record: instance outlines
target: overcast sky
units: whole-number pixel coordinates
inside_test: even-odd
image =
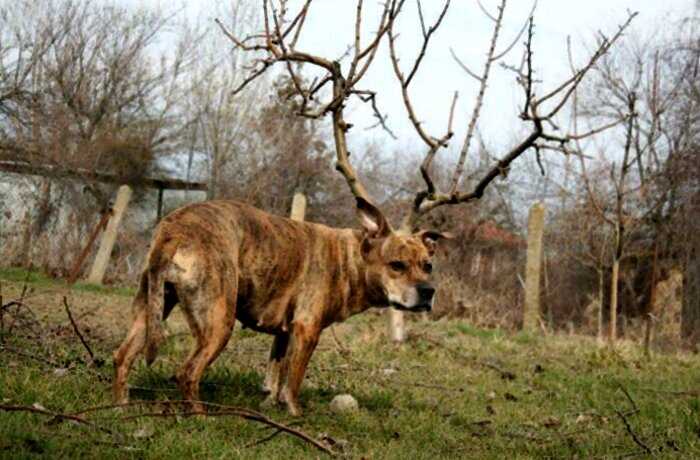
[[[534,64],[537,78],[543,80],[545,88],[552,87],[567,77],[569,72],[566,41],[571,36],[576,63],[583,63],[594,45],[596,32],[601,31],[609,36],[627,19],[627,10],[640,12],[634,23],[633,34],[663,33],[673,28],[672,24],[679,18],[693,15],[694,0],[540,0],[535,15]],[[480,74],[492,32],[492,24],[479,9],[475,0],[453,0],[443,24],[434,37],[420,71],[411,86],[411,94],[417,114],[434,135],[442,135],[445,129],[450,102],[454,91],[460,91],[455,121],[455,139],[452,148],[459,148],[477,95],[477,82],[462,71],[451,57],[450,48],[476,72]],[[417,137],[408,121],[386,52],[384,48],[360,87],[377,91],[380,109],[389,115],[388,124],[400,136],[400,141],[391,141],[380,130],[366,131],[361,128],[374,124],[370,111],[352,106],[346,118],[358,128],[351,132],[351,141],[356,147],[368,138],[375,138],[389,149],[422,149]],[[316,0],[313,4],[298,49],[334,58],[339,57],[353,40],[355,0]],[[517,116],[522,102],[522,92],[515,83],[513,73],[496,67],[490,80],[483,113],[479,126],[489,144],[496,147],[505,147],[524,126]],[[415,0],[408,0],[398,26],[399,50],[404,68],[410,65],[420,45],[420,32]],[[502,49],[514,39],[526,20],[532,6],[532,0],[510,0],[507,5],[498,49]],[[211,22],[211,2],[204,0],[187,0],[185,12]],[[380,1],[365,1],[365,44],[376,25]],[[442,0],[423,0],[426,19],[430,21],[436,17],[443,4]],[[523,48],[519,43],[503,61],[512,64],[519,63]],[[168,4],[154,0],[122,0],[126,3],[152,6]],[[495,15],[498,0],[483,0],[483,4]]]

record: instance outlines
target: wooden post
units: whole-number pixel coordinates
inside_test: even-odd
[[[161,220],[162,216],[163,202],[164,188],[160,187],[158,188],[157,207],[157,218],[156,223],[157,223]]]
[[[545,207],[543,203],[539,202],[532,206],[529,213],[528,228],[528,239],[526,269],[526,281],[525,298],[523,314],[523,329],[529,331],[533,331],[538,328],[540,316],[540,279],[542,270],[543,236],[545,211]]]
[[[299,192],[294,194],[290,216],[292,220],[300,221],[304,221],[305,216],[305,212],[307,201],[305,195]]]
[[[101,284],[109,262],[114,244],[116,240],[119,225],[128,206],[132,193],[132,189],[126,185],[122,185],[118,190],[117,195],[113,209],[113,213],[102,236],[101,243],[94,261],[87,281],[94,284]]]

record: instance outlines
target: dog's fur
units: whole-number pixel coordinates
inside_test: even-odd
[[[265,383],[271,403],[284,402],[293,416],[301,413],[297,397],[308,362],[324,328],[374,306],[392,306],[406,310],[425,311],[431,308],[434,290],[428,283],[430,263],[437,241],[446,236],[436,232],[422,232],[412,235],[400,235],[392,231],[384,217],[374,206],[362,199],[357,199],[362,230],[340,229],[274,216],[236,201],[211,201],[185,206],[165,217],[157,228],[133,304],[134,322],[126,338],[114,355],[115,376],[113,387],[116,403],[128,401],[127,379],[130,367],[138,354],[144,350],[148,364],[154,360],[162,337],[161,323],[177,303],[181,305],[196,342],[196,347],[176,375],[178,384],[186,400],[198,401],[201,376],[209,364],[214,361],[229,340],[236,318],[245,326],[274,336]],[[195,402],[195,410],[203,410]]]

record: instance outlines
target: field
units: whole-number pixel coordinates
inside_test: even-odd
[[[308,435],[341,458],[626,458],[652,456],[659,458],[700,458],[700,372],[698,356],[681,354],[645,356],[635,345],[622,342],[615,351],[599,347],[593,339],[577,336],[512,334],[497,330],[479,330],[462,321],[411,321],[409,341],[399,346],[386,342],[384,317],[372,311],[326,331],[310,365],[301,398],[306,414],[294,419],[280,409],[259,409],[264,396],[260,390],[270,338],[237,327],[231,343],[203,378],[202,399],[215,405],[207,417],[177,415],[184,409],[173,402],[180,397],[171,378],[190,346],[189,332],[177,310],[166,326],[170,335],[155,364],[148,369],[140,359],[130,377],[132,399],[147,401],[127,408],[80,411],[110,404],[111,353],[126,330],[130,314],[129,289],[107,289],[79,285],[70,290],[60,283],[15,271],[0,272],[3,305],[0,355],[0,458],[303,458],[322,458],[328,455],[309,442],[258,421],[240,417],[243,408],[262,412],[270,419]],[[359,401],[360,411],[336,415],[328,406],[333,396],[349,392]],[[88,347],[81,342],[67,315],[64,294],[75,324]],[[75,414],[73,421],[57,415]]]

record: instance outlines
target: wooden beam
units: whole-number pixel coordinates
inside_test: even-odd
[[[58,166],[46,165],[35,165],[23,162],[5,161],[0,161],[0,171],[17,174],[42,176],[52,178],[65,178],[86,181],[96,181],[105,183],[124,184],[124,179],[118,176],[110,174],[96,172],[85,169],[69,169]],[[152,188],[174,190],[182,190],[207,191],[207,183],[189,182],[177,179],[161,178],[139,178],[128,185]]]
[[[113,209],[112,215],[102,236],[101,242],[90,273],[87,281],[94,284],[101,284],[103,280],[111,255],[117,235],[120,222],[128,206],[132,193],[132,189],[127,185],[123,185],[119,188]]]

